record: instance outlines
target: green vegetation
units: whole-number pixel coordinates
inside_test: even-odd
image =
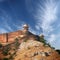
[[[3,60],[10,60],[7,58],[3,58]]]
[[[60,50],[59,49],[55,50],[60,54]]]
[[[48,41],[43,38],[45,37],[39,37],[39,41],[43,43],[44,43],[44,47],[46,45],[53,49],[56,49],[53,47],[48,43],[46,42]]]
[[[8,55],[9,50],[10,52],[10,48],[11,47],[7,46],[3,49],[3,52],[2,50],[3,55]]]
[[[55,50],[55,47],[51,47],[51,48]]]
[[[9,56],[8,58],[3,58],[3,60],[13,60],[13,56],[15,55],[18,48],[20,44],[18,39],[16,38],[14,43],[9,44],[5,46],[4,47],[2,51],[2,54],[6,56],[10,55]],[[14,50],[13,54],[12,52],[11,54],[12,51],[10,50]],[[10,53],[10,51],[11,51],[11,52]]]
[[[4,50],[3,53],[3,55],[8,55],[8,51]]]
[[[20,43],[19,44],[19,39],[17,38],[16,37],[15,42],[14,44],[16,49],[19,47]]]
[[[45,46],[47,43],[46,44],[47,41],[42,37],[38,37],[38,41],[42,42],[42,44],[43,42]]]
[[[40,37],[40,42],[44,43],[45,46],[47,44],[45,39]]]
[[[2,45],[0,42],[0,47],[1,49]]]
[[[0,50],[2,50],[2,52],[1,52],[4,56],[8,56],[7,58],[5,57],[2,60],[13,60],[13,57],[14,57],[19,46],[21,44],[19,43],[19,38],[16,38],[15,41],[13,43],[11,43],[4,46],[2,46],[2,44],[0,43]],[[8,55],[9,55],[9,56]]]
[[[13,59],[13,55],[10,55],[9,59]]]
[[[27,39],[25,39],[24,42],[27,42]]]
[[[48,43],[45,44],[48,45],[50,47],[52,46]]]
[[[27,36],[25,39],[24,37],[24,42],[27,42],[28,40]]]
[[[36,36],[38,41],[42,42],[43,44],[44,42],[44,47],[46,45],[52,48],[50,44],[46,42],[48,41],[43,38],[45,37],[40,36]]]

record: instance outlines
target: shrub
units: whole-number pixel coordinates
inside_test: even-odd
[[[10,47],[9,46],[5,46],[5,47],[2,52],[4,55],[8,55],[9,50],[10,52]]]
[[[3,60],[10,60],[7,58],[3,58]]]
[[[27,42],[27,39],[25,39],[24,42]]]
[[[59,54],[60,54],[60,50],[56,50]]]
[[[8,51],[4,50],[3,49],[3,53],[2,51],[3,55],[8,55]]]
[[[0,42],[0,47],[1,49],[2,45]]]
[[[40,37],[40,42],[44,43],[45,46],[47,44],[45,39]]]
[[[16,50],[20,44],[18,38],[15,39],[15,45],[14,43]]]

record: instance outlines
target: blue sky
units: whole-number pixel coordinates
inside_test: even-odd
[[[33,32],[32,33],[39,35],[42,33],[45,35],[45,39],[54,47],[57,49],[60,49],[60,45],[59,47],[60,43],[60,0],[0,0],[0,33],[3,33],[15,31],[21,29],[22,29],[22,25],[26,23],[29,24],[30,28],[29,30]]]

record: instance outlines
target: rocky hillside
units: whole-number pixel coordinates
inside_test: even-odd
[[[9,42],[7,41],[7,43],[2,44],[0,43],[0,60],[60,60],[60,50],[55,50],[50,46],[51,45],[46,43],[46,40],[44,39],[44,35],[40,35],[39,37],[38,35],[35,35],[29,31],[28,31],[28,28],[29,26],[28,25],[25,25],[23,26],[24,29],[22,31],[19,31],[20,33],[18,33],[18,35],[17,35],[14,33],[14,34],[9,35],[10,38],[15,38],[10,40],[10,41],[13,40],[13,42]],[[59,51],[57,52],[57,51]],[[16,36],[15,35],[16,35]],[[14,36],[14,37],[13,37]],[[59,53],[58,53],[59,52]]]
[[[0,60],[60,60],[60,54],[58,54],[58,52],[51,47],[50,46],[48,43],[47,45],[44,39],[40,37],[40,41],[31,39],[27,39],[27,41],[24,37],[25,40],[24,41],[20,43],[19,40],[20,42],[20,38],[17,37],[15,40],[15,42],[7,44],[3,46],[0,44],[0,47],[3,47],[1,48],[0,49]],[[31,38],[31,37],[30,36],[30,38]]]
[[[16,55],[14,56],[14,60],[60,60],[60,55],[53,49],[46,45],[45,45],[41,42],[30,40],[29,40],[25,42],[22,42],[20,46],[19,45],[19,49],[17,51]]]

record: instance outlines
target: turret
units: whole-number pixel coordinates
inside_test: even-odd
[[[28,33],[28,28],[30,27],[26,24],[24,24],[23,27],[23,31],[24,33]]]
[[[28,30],[29,26],[26,24],[23,25],[24,30]]]

